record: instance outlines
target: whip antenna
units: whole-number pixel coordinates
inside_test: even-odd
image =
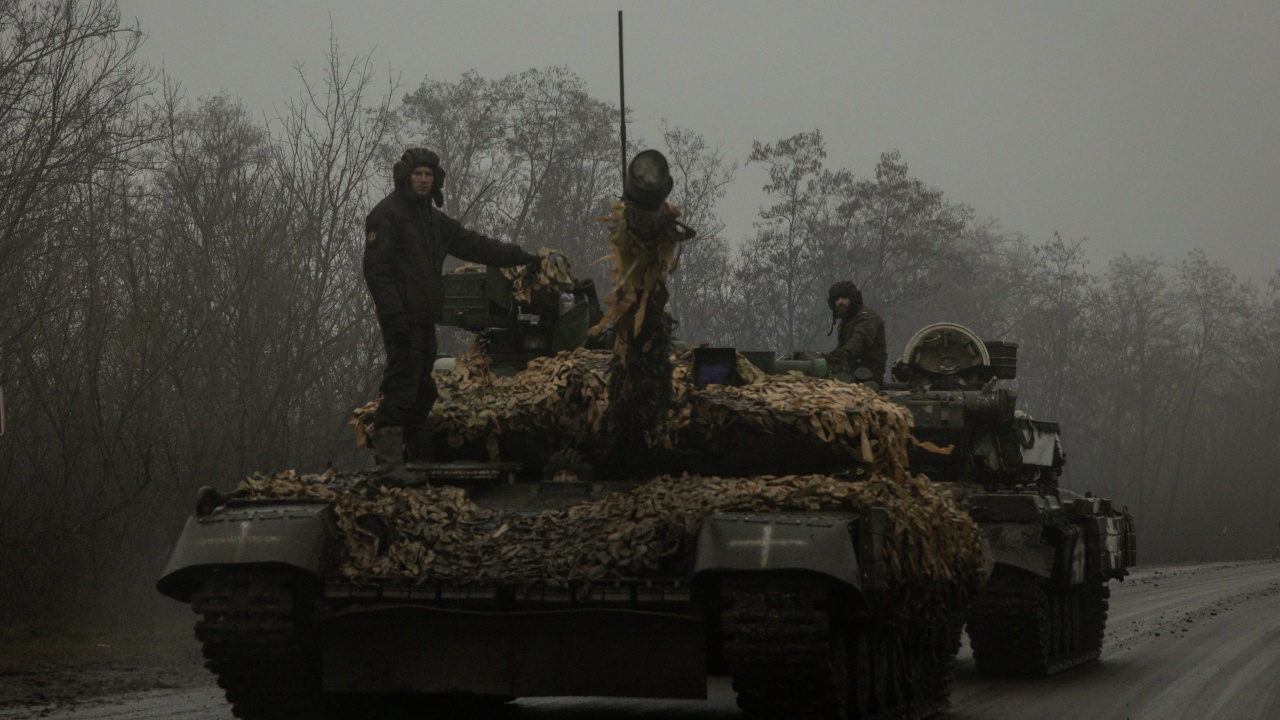
[[[625,89],[623,55],[623,10],[618,10],[618,45],[619,67],[620,110],[621,148],[621,163],[622,177],[625,182],[627,170],[627,151],[625,105]]]

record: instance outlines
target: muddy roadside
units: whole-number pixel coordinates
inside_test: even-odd
[[[191,621],[186,618],[166,617],[142,625],[104,629],[81,630],[60,626],[26,626],[0,627],[0,709],[42,707],[50,711],[99,703],[102,699],[125,693],[155,690],[212,687],[215,681],[204,667],[199,645],[193,636]]]

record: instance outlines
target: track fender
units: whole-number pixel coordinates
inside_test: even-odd
[[[183,602],[189,602],[193,591],[199,587],[201,574],[217,567],[256,564],[283,565],[318,576],[330,571],[336,563],[336,539],[332,506],[325,502],[255,504],[250,506],[224,507],[206,515],[189,517],[157,586],[160,592]]]
[[[1084,520],[1085,535],[1088,549],[1087,562],[1089,574],[1094,577],[1115,578],[1123,578],[1127,573],[1127,568],[1135,565],[1136,543],[1132,518],[1126,515],[1093,515]]]
[[[1021,569],[1045,578],[1052,577],[1058,553],[1056,548],[1042,542],[1042,526],[1036,523],[1008,522],[988,523],[979,524],[990,549],[992,560],[995,566],[1009,566]]]
[[[1006,566],[1021,569],[1044,578],[1056,578],[1071,583],[1083,581],[1084,549],[1077,532],[1066,531],[1054,520],[1057,504],[1037,493],[995,493],[973,495],[966,501],[966,509],[979,525],[989,548],[991,562],[996,566]]]
[[[1014,567],[1063,584],[1073,585],[1084,582],[1086,565],[1085,543],[1079,528],[1047,526],[1031,522],[986,522],[980,524],[994,565]]]
[[[725,572],[768,571],[810,571],[829,577],[858,590],[883,584],[883,540],[885,524],[883,510],[874,508],[860,516],[851,514],[793,515],[738,513],[716,513],[707,518],[698,533],[695,558],[694,578]]]

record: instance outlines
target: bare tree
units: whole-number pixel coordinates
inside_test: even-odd
[[[14,498],[0,513],[0,582],[21,573],[30,591],[0,596],[0,617],[32,608],[38,597],[55,604],[109,601],[103,580],[174,533],[197,484],[229,485],[250,470],[358,462],[344,421],[355,404],[370,396],[376,364],[373,331],[358,267],[375,157],[388,129],[390,87],[380,102],[371,99],[372,75],[367,58],[346,59],[331,41],[322,76],[314,82],[299,68],[303,90],[269,125],[255,121],[246,107],[220,95],[189,105],[170,84],[156,112],[155,138],[134,156],[111,159],[88,146],[82,167],[46,174],[24,224],[15,224],[12,204],[6,208],[6,227],[21,227],[23,265],[15,295],[3,295],[17,312],[0,320],[6,339],[3,372],[11,410],[20,422],[0,446],[0,488]]]
[[[1236,411],[1231,414],[1232,425],[1240,425],[1225,445],[1222,451],[1238,459],[1241,473],[1252,480],[1250,487],[1255,489],[1261,501],[1257,505],[1269,509],[1279,506],[1280,490],[1274,480],[1275,462],[1271,452],[1257,452],[1258,448],[1280,448],[1280,270],[1276,270],[1269,280],[1265,295],[1256,299],[1250,314],[1252,322],[1248,323],[1240,339],[1240,351],[1244,361],[1231,393],[1223,400]],[[1268,517],[1264,525],[1269,531],[1273,524]],[[1275,543],[1274,536],[1269,534],[1265,538]]]
[[[953,261],[930,270],[932,290],[903,305],[887,308],[884,314],[893,320],[887,328],[890,339],[890,355],[892,360],[896,348],[903,347],[910,334],[927,324],[943,321],[960,323],[974,330],[985,339],[1012,339],[1017,332],[1017,323],[1021,319],[1014,298],[1019,292],[1017,280],[1033,263],[1034,251],[1023,234],[1006,232],[995,218],[983,218],[949,242],[948,255]]]
[[[346,58],[332,35],[319,83],[311,81],[301,65],[297,69],[303,90],[275,119],[273,142],[275,180],[281,189],[287,214],[285,233],[296,255],[289,293],[289,320],[280,341],[292,349],[289,365],[281,377],[282,421],[292,429],[287,454],[303,451],[328,460],[342,458],[351,463],[352,446],[341,429],[350,409],[366,398],[373,384],[372,372],[381,357],[372,311],[360,274],[364,213],[372,206],[381,149],[390,131],[391,99],[397,88],[390,81],[378,98],[373,97],[375,77],[369,57]]]
[[[898,151],[882,153],[872,180],[861,180],[852,185],[831,225],[827,267],[846,272],[863,290],[864,296],[877,307],[890,326],[902,324],[912,327],[924,320],[907,307],[927,306],[931,298],[941,290],[944,279],[958,268],[968,269],[973,259],[966,243],[976,237],[969,232],[974,213],[967,206],[947,201],[943,192],[912,176]],[[828,282],[846,278],[828,275]]]
[[[32,241],[20,231],[32,212],[50,209],[42,205],[42,193],[62,183],[85,183],[90,172],[132,159],[135,151],[151,138],[145,116],[139,113],[140,103],[149,95],[150,71],[136,59],[143,36],[140,28],[122,26],[118,9],[111,0],[24,2],[17,0],[0,0],[0,156],[6,159],[0,177],[0,268],[12,267],[13,255]]]
[[[699,233],[693,241],[682,243],[678,269],[671,275],[669,311],[680,323],[679,336],[694,342],[725,342],[734,323],[725,311],[732,295],[729,242],[723,235],[724,224],[715,211],[716,203],[722,199],[737,170],[737,164],[726,160],[721,145],[711,146],[697,132],[669,124],[664,120],[660,126],[675,184],[671,200],[682,212],[682,220]]]
[[[1180,369],[1180,313],[1169,286],[1166,264],[1156,257],[1138,258],[1122,255],[1111,262],[1097,292],[1087,345],[1096,365],[1096,377],[1079,391],[1097,395],[1099,412],[1091,421],[1098,427],[1092,439],[1095,450],[1081,459],[1092,475],[1104,480],[1113,475],[1113,494],[1125,498],[1138,513],[1151,505],[1168,470],[1166,462],[1169,438],[1164,429],[1176,395],[1170,392]]]
[[[518,94],[514,75],[492,81],[472,72],[465,73],[455,84],[426,78],[418,88],[404,97],[393,118],[395,124],[394,139],[384,151],[383,160],[389,166],[405,147],[422,144],[434,150],[446,161],[448,173],[447,186],[450,212],[467,222],[482,227],[498,226],[500,217],[498,198],[508,192],[517,175],[511,167],[512,159],[506,152],[507,133]]]
[[[1206,416],[1201,405],[1214,402],[1206,393],[1217,394],[1239,362],[1236,352],[1253,303],[1252,288],[1239,282],[1231,271],[1220,263],[1211,262],[1202,249],[1195,249],[1178,265],[1179,303],[1188,310],[1183,346],[1188,350],[1182,403],[1183,409],[1177,440],[1177,453],[1173,471],[1173,496],[1190,479],[1197,476],[1211,459],[1206,444],[1193,442],[1190,434],[1192,423]],[[1203,439],[1205,433],[1196,433]]]
[[[5,387],[11,427],[0,447],[0,492],[8,499],[0,508],[0,583],[8,588],[29,587],[32,593],[0,593],[0,618],[9,617],[42,596],[64,597],[78,590],[65,582],[65,564],[82,558],[86,547],[78,536],[94,518],[104,518],[147,483],[129,450],[134,439],[125,430],[137,419],[138,397],[147,381],[116,383],[132,369],[114,341],[118,288],[107,271],[112,263],[113,244],[130,224],[133,188],[126,174],[143,160],[141,148],[155,136],[150,117],[143,104],[150,93],[151,72],[136,59],[143,33],[136,27],[122,26],[115,2],[59,0],[28,2],[0,0],[0,157],[0,275],[0,381]]]
[[[396,145],[385,152],[387,160],[398,155],[402,146],[421,145],[437,151],[447,172],[446,209],[478,230],[519,243],[532,250],[545,245],[562,251],[572,261],[576,275],[604,281],[604,269],[591,263],[604,254],[603,234],[595,219],[605,213],[608,198],[620,192],[614,134],[616,108],[590,96],[582,79],[564,68],[533,69],[490,82],[470,72],[455,83],[428,80],[407,96],[396,114]]]
[[[1020,386],[1029,390],[1025,395],[1030,411],[1051,418],[1062,418],[1073,403],[1087,403],[1092,396],[1083,397],[1076,391],[1076,379],[1086,377],[1090,357],[1086,333],[1094,279],[1085,269],[1088,262],[1084,255],[1082,239],[1067,241],[1056,232],[1052,241],[1034,247],[1033,263],[1017,280],[1020,291],[1018,301],[1021,312],[1017,327],[1021,344],[1019,359]]]
[[[824,275],[822,237],[814,233],[815,219],[832,196],[832,176],[824,170],[825,143],[819,131],[813,130],[768,144],[755,142],[748,163],[760,163],[766,167],[770,179],[763,189],[776,202],[761,210],[756,235],[742,248],[735,274],[742,304],[738,311],[754,338],[766,347],[786,351],[800,349],[814,337],[816,329],[815,312],[821,290],[817,287]]]

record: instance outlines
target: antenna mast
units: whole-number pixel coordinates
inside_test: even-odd
[[[627,167],[627,151],[625,105],[625,90],[623,56],[623,10],[618,10],[618,45],[619,67],[620,110],[621,160],[622,178],[625,183]]]

